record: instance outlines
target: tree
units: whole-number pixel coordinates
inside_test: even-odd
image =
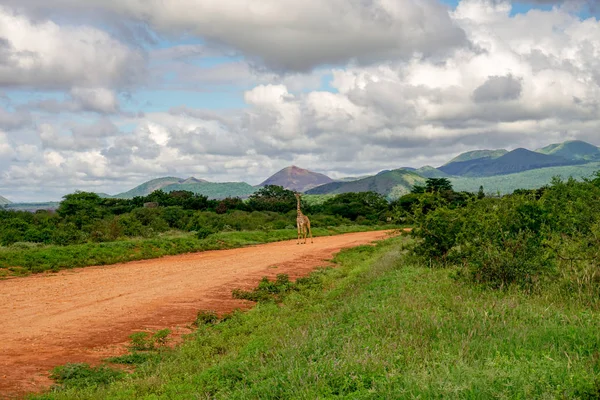
[[[57,212],[61,217],[68,221],[73,222],[80,230],[83,226],[91,224],[94,220],[102,218],[106,213],[105,209],[101,207],[102,199],[98,194],[91,192],[85,192],[77,191],[77,192],[63,196],[63,200],[58,207]]]
[[[372,221],[377,220],[381,214],[388,210],[388,202],[384,197],[374,192],[360,192],[356,193],[353,192],[340,194],[328,200],[322,205],[322,209],[325,213],[333,215],[338,215],[355,221],[360,216]]]
[[[480,200],[484,198],[485,198],[485,194],[484,189],[482,185],[480,185],[479,190],[477,196],[478,199]]]
[[[249,197],[248,206],[251,210],[258,211],[270,211],[286,213],[296,208],[296,201],[295,194],[293,191],[285,189],[281,186],[275,185],[266,185]]]
[[[426,191],[433,193],[441,193],[447,191],[453,191],[453,187],[449,179],[445,178],[428,178],[426,182]]]

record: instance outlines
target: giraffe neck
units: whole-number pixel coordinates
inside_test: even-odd
[[[302,215],[302,214],[300,206],[300,198],[297,198],[297,211],[298,215]]]

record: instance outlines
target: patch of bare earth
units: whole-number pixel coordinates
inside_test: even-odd
[[[43,274],[0,281],[0,397],[9,398],[45,389],[53,383],[48,377],[49,370],[55,366],[71,362],[97,363],[108,356],[123,353],[131,333],[142,330],[170,328],[176,335],[186,331],[200,309],[214,310],[221,314],[237,308],[248,308],[250,303],[232,298],[231,293],[234,288],[252,289],[263,276],[274,277],[280,273],[288,274],[291,279],[306,275],[318,266],[324,266],[340,249],[369,243],[387,237],[393,231],[376,231],[315,238],[313,244],[297,245],[295,240],[229,250],[210,251],[114,265],[82,268],[51,274]]]

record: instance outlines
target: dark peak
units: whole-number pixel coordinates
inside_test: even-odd
[[[509,153],[516,154],[523,154],[532,153],[534,152],[527,149],[523,148],[518,148],[513,150],[506,154],[511,154]]]
[[[276,185],[281,186],[287,189],[295,191],[303,192],[308,189],[322,184],[332,182],[330,178],[325,175],[307,170],[294,165],[291,165],[279,171],[257,186]]]

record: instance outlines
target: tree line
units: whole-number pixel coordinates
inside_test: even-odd
[[[131,199],[103,198],[92,192],[77,192],[65,195],[55,211],[40,210],[33,213],[25,211],[0,210],[0,245],[8,245],[19,242],[26,242],[65,245],[78,243],[112,241],[130,237],[151,237],[171,230],[194,231],[203,236],[223,230],[243,230],[295,228],[296,202],[294,192],[275,185],[269,185],[260,189],[246,200],[231,198],[216,200],[188,191],[174,191],[167,193],[159,189],[146,196],[139,196]],[[304,212],[310,216],[313,226],[337,226],[347,224],[375,224],[387,222],[391,210],[390,205],[384,197],[373,192],[340,194],[329,199],[320,204],[310,205],[303,201],[302,206]]]

